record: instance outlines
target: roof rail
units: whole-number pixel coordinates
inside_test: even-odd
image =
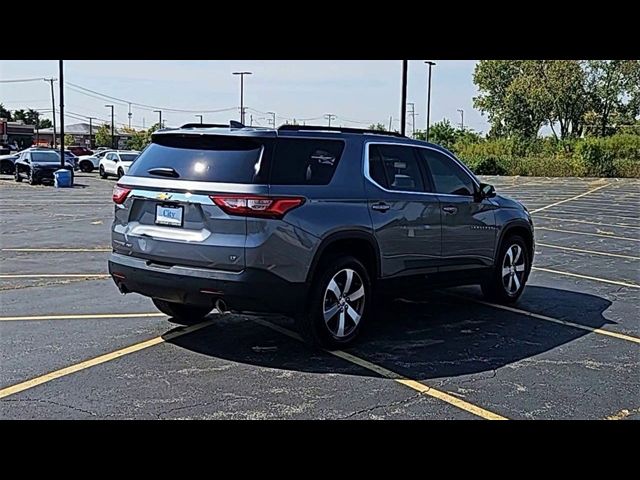
[[[406,136],[396,132],[383,131],[345,127],[332,127],[313,125],[295,125],[285,124],[287,125],[282,125],[277,128],[278,131],[323,131],[347,133],[368,134],[375,134],[406,138]]]

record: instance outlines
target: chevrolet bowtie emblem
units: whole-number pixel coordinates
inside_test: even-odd
[[[163,200],[167,200],[171,198],[172,196],[172,194],[164,192],[163,192],[156,195],[156,199]]]

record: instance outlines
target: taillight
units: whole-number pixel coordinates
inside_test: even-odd
[[[113,192],[112,199],[116,204],[120,204],[124,203],[124,202],[131,190],[131,189],[123,187],[117,184],[113,187]]]
[[[224,212],[230,215],[271,218],[281,218],[289,211],[303,204],[305,199],[301,197],[278,197],[251,195],[211,195],[210,197],[217,206],[221,208]]]

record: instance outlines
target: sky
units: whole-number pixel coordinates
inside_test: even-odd
[[[64,120],[66,125],[80,122],[86,115],[108,120],[111,114],[105,104],[114,103],[116,126],[127,125],[127,103],[105,99],[78,87],[150,107],[132,107],[132,127],[147,127],[158,121],[158,114],[152,111],[161,108],[168,127],[199,121],[195,114],[203,113],[205,123],[226,123],[231,119],[239,120],[240,80],[231,72],[248,70],[254,74],[245,77],[245,105],[248,109],[245,123],[249,124],[253,114],[253,125],[268,126],[266,112],[275,111],[277,125],[296,118],[308,123],[326,125],[325,113],[337,115],[332,125],[366,128],[369,124],[381,122],[387,126],[392,115],[394,129],[399,129],[402,62],[398,60],[350,61],[343,60],[255,61],[135,61],[77,60],[64,62],[65,108],[71,115]],[[464,109],[464,126],[486,133],[489,127],[485,117],[472,107],[472,98],[478,94],[471,78],[476,61],[437,61],[432,71],[431,124],[446,118],[458,126],[461,119],[458,109]],[[0,83],[0,103],[10,110],[31,108],[42,110],[44,117],[51,118],[50,84],[42,80],[22,83]],[[0,80],[58,77],[58,60],[12,61],[0,60]],[[422,60],[409,61],[408,102],[415,103],[416,129],[425,129],[427,92],[427,67]],[[411,132],[411,114],[407,118],[407,132]],[[170,112],[167,108],[194,111],[190,112]],[[230,109],[214,114],[203,111]],[[55,83],[56,105],[59,86]]]

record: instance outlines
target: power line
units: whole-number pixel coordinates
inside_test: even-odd
[[[38,77],[40,78],[17,79],[0,80],[0,83],[13,83],[30,82],[46,80],[49,80],[42,77]]]

